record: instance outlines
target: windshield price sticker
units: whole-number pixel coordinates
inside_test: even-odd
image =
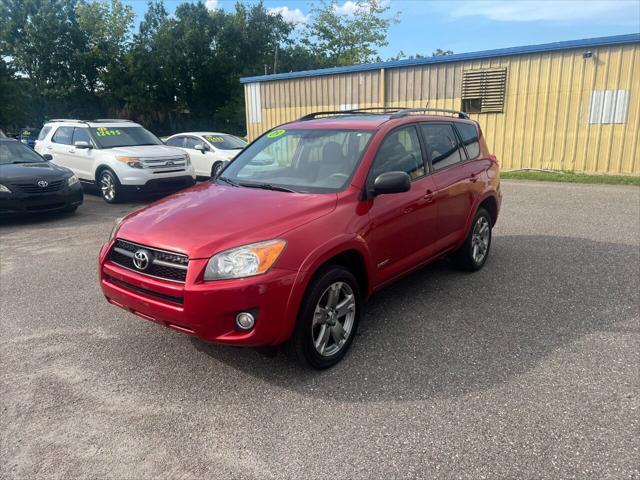
[[[205,137],[209,142],[214,143],[222,143],[224,142],[224,138],[219,136],[207,136],[209,137]]]
[[[287,132],[283,129],[277,129],[279,130],[275,130],[266,135],[268,139],[269,138],[276,138],[281,136],[285,134]]]
[[[104,127],[100,127],[96,129],[96,133],[98,137],[112,136],[116,136],[121,135],[121,131],[116,129],[108,129]]]

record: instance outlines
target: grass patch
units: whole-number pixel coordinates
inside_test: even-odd
[[[501,172],[499,176],[503,179],[512,179],[561,182],[573,183],[596,184],[633,185],[640,185],[640,176],[603,175],[593,175],[570,172],[550,172],[529,170],[527,171],[519,171]]]

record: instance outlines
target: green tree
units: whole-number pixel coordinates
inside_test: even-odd
[[[387,36],[389,27],[398,22],[397,15],[389,17],[385,15],[391,8],[379,0],[356,0],[352,15],[347,15],[339,10],[336,0],[330,0],[317,5],[313,5],[311,9],[312,20],[305,28],[302,35],[301,44],[314,54],[319,64],[326,66],[335,66],[367,63],[375,60],[380,47],[388,45]]]

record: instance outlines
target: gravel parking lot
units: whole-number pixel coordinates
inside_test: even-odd
[[[479,274],[463,274],[441,261],[384,290],[372,299],[351,353],[337,367],[325,372],[301,370],[281,355],[269,359],[256,351],[212,346],[140,319],[106,303],[97,284],[97,251],[109,235],[114,219],[141,205],[109,205],[89,194],[77,214],[8,222],[0,226],[1,333],[0,338],[0,478],[9,478],[350,478],[639,478],[640,334],[640,188],[504,181],[505,200],[488,263]]]

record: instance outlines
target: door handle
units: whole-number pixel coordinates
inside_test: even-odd
[[[427,190],[427,191],[423,197],[425,201],[426,199],[426,203],[432,203],[434,198],[433,192],[431,190]]]
[[[470,181],[471,182],[473,183],[477,182],[478,178],[478,176],[474,173],[472,173],[469,179]]]
[[[46,147],[48,150],[52,150],[54,148],[52,146],[48,146]]]
[[[75,153],[75,149],[71,149],[67,152],[70,153]]]

